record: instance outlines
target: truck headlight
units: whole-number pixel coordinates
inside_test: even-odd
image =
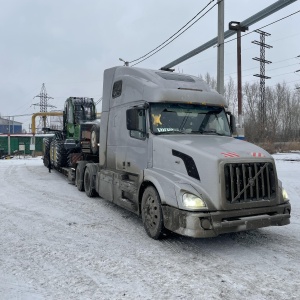
[[[283,187],[282,189],[282,194],[284,202],[285,202],[289,201],[289,197],[287,192]]]
[[[186,193],[182,196],[183,205],[187,208],[192,209],[200,209],[207,208],[206,203],[199,197],[192,194]]]

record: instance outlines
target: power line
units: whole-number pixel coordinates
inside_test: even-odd
[[[271,77],[275,77],[285,75],[294,73],[294,71],[285,73],[274,75]]]
[[[250,31],[249,32],[242,35],[241,37],[243,37],[254,32],[256,31],[254,30],[260,30],[264,28],[274,24],[285,19],[294,15],[300,12],[300,10],[297,11],[291,14],[277,20],[272,22],[257,29]],[[224,44],[228,43],[237,39],[238,38],[234,38],[232,39],[231,39],[223,43]]]
[[[282,76],[283,75],[287,75],[295,73],[294,71],[291,72],[283,73],[275,75],[272,75],[272,79],[274,77]],[[255,80],[246,81],[249,82],[254,82],[257,80],[253,79]],[[253,75],[248,75],[244,77],[252,76]],[[296,79],[295,81],[297,81]],[[293,82],[292,80],[291,82]]]
[[[297,58],[298,57],[292,57],[290,58],[274,62],[271,64],[276,64],[282,62],[290,60]],[[277,68],[270,69],[269,71],[277,69],[286,67],[291,66],[298,64],[299,63],[294,63],[296,64],[292,64]],[[249,68],[242,71],[246,71],[251,70],[257,68],[255,67],[251,68]],[[238,72],[234,72],[225,74],[227,76],[232,74],[236,74]],[[249,76],[251,75],[246,75]]]
[[[274,77],[278,77],[279,76],[291,74],[296,73],[293,71],[291,72],[283,73],[275,75],[272,75],[272,79]],[[250,75],[246,75],[242,77],[244,78],[245,77],[254,76],[251,74]],[[257,80],[254,79],[247,82],[253,82]]]
[[[164,42],[158,46],[154,49],[139,58],[129,62],[130,63],[140,60],[140,61],[131,66],[134,66],[140,63],[149,58],[166,47],[168,45],[180,36],[196,23],[210,11],[219,3],[216,3],[209,9],[191,24],[186,28],[183,30],[184,26],[185,27],[193,20],[211,4],[214,0],[212,0],[199,12],[187,23],[180,29],[174,34]],[[150,55],[148,54],[153,53]]]
[[[70,97],[69,95],[67,96],[54,96],[55,99],[58,98],[66,99]],[[98,95],[89,96],[87,96],[91,98],[95,98],[99,96],[100,96],[100,94],[96,94]],[[85,96],[87,97],[86,94]],[[58,101],[53,101],[56,102]]]
[[[4,118],[13,117],[19,117],[28,116],[32,116],[32,114],[22,114],[20,115],[16,115],[4,116],[0,116]]]
[[[204,10],[215,0],[212,0],[201,10],[191,19],[175,33],[170,37],[158,46],[144,55],[136,59],[129,62],[130,63],[132,63],[139,60],[143,58],[149,54],[156,50],[167,42],[182,30],[192,21]]]
[[[196,63],[211,60],[215,60],[215,56],[210,56],[212,57],[201,59],[200,61],[199,59],[194,61],[192,61],[188,63],[181,64],[182,67],[195,64]],[[299,32],[298,34],[294,34],[292,35],[286,36],[282,38],[274,40],[271,40],[272,43],[275,43],[284,39],[290,38],[296,36],[300,34]],[[251,46],[253,47],[242,48],[242,52],[244,52],[248,50],[256,48],[254,47],[256,46]],[[294,57],[291,58],[275,62],[272,63],[274,64],[285,61],[290,60],[296,58]],[[230,52],[225,52],[225,54],[226,56],[234,53],[236,53],[232,51]],[[224,75],[226,76],[232,74],[238,73],[236,72],[231,72],[233,73],[228,73]],[[250,70],[255,68],[251,68],[249,69],[242,70],[245,71]]]
[[[289,84],[295,82],[299,82],[299,80],[295,80],[286,82],[284,80],[284,83]],[[277,83],[273,85],[268,86],[271,87],[276,86],[278,83]]]
[[[281,67],[270,69],[267,71],[278,70],[276,69],[288,68],[286,67],[297,65],[297,62],[296,64],[292,64],[283,66]],[[254,70],[252,69],[257,69],[257,67],[251,67],[253,68],[249,68],[242,71]],[[229,76],[233,74],[235,74],[238,72],[233,72],[231,73],[225,74],[225,76]],[[249,74],[247,75],[243,75],[243,77],[252,76],[253,76],[253,74]]]

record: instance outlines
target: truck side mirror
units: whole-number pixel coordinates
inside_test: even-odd
[[[235,116],[230,113],[230,126],[232,133],[232,134],[236,134],[236,123]]]
[[[139,110],[137,109],[130,109],[126,111],[126,117],[127,129],[131,131],[131,130],[136,131],[140,131],[139,120]]]

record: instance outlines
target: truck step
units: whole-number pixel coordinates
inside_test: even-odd
[[[119,205],[125,208],[126,208],[131,211],[136,211],[136,205],[128,199],[124,198],[121,198],[119,202]]]

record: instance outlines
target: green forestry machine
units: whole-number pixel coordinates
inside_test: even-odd
[[[43,142],[44,156],[43,160],[45,166],[49,167],[49,158],[52,167],[60,171],[64,168],[75,167],[78,161],[82,160],[94,162],[98,162],[100,120],[96,118],[96,107],[93,98],[79,97],[69,97],[65,102],[63,114],[63,130],[54,130],[46,127],[46,132],[54,132],[54,137],[48,138],[44,138]]]

